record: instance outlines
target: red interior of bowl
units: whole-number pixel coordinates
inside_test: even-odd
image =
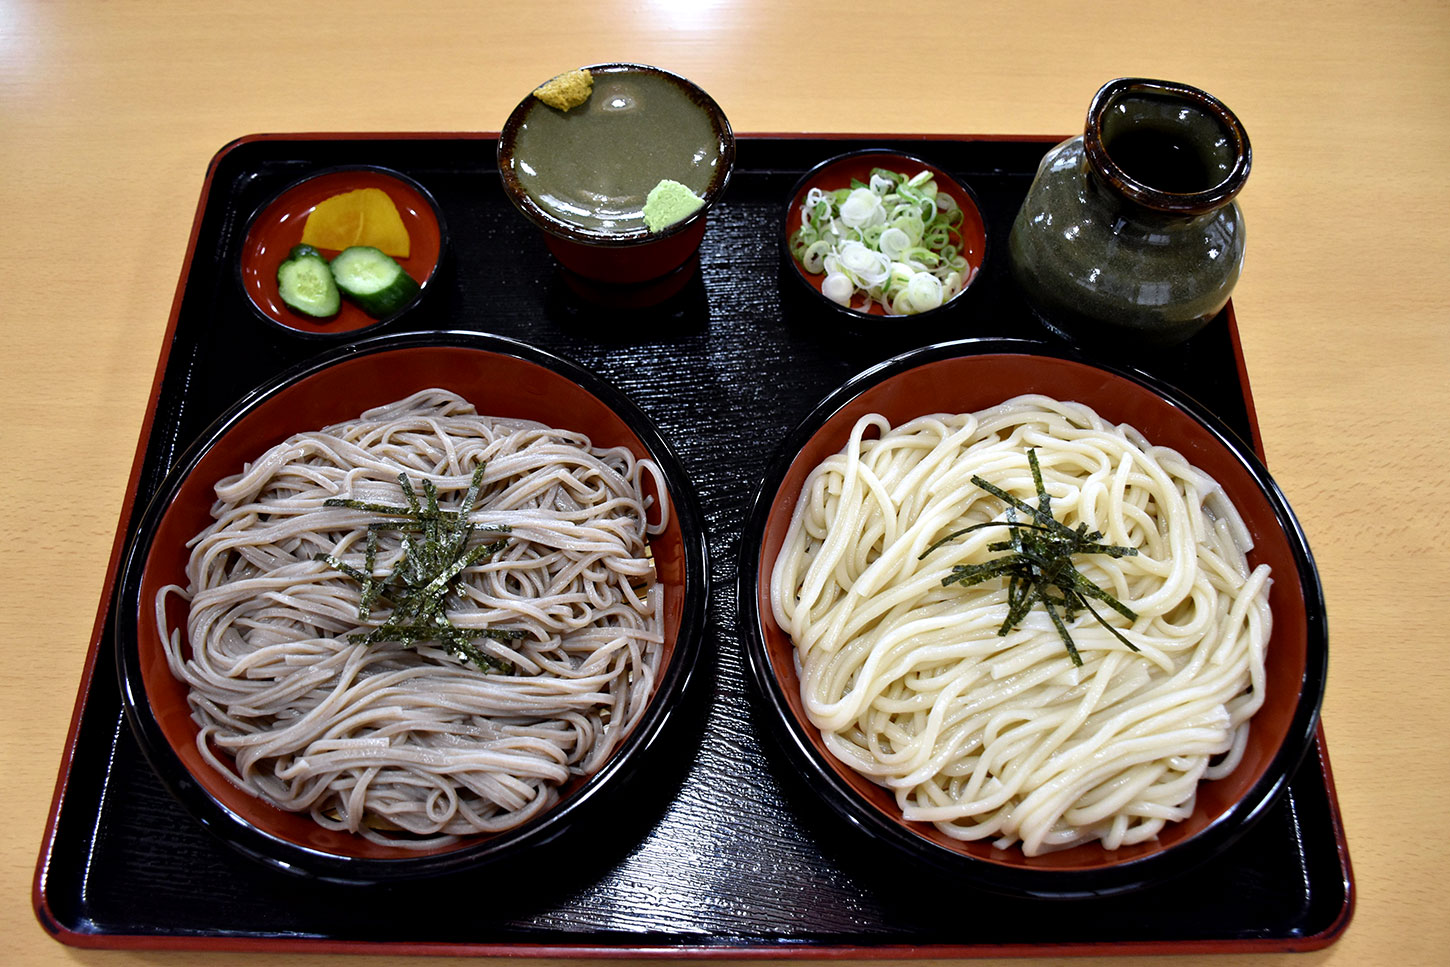
[[[847,155],[826,165],[801,187],[791,202],[787,215],[785,231],[787,240],[801,227],[801,206],[809,190],[814,187],[829,191],[851,186],[853,179],[868,184],[872,169],[885,168],[911,177],[924,169],[933,172],[939,192],[949,193],[963,213],[963,221],[958,227],[962,240],[962,253],[973,273],[981,268],[986,246],[986,230],[982,215],[974,199],[955,178],[937,166],[916,157],[897,153],[873,152]],[[796,273],[819,293],[826,275],[805,272],[796,259],[792,258]],[[863,314],[885,316],[886,312],[879,302],[873,301],[867,308],[854,310]]]
[[[441,228],[430,200],[411,183],[377,169],[357,168],[324,172],[286,190],[254,218],[242,247],[240,267],[243,287],[256,308],[272,321],[296,331],[321,334],[352,332],[381,322],[345,299],[337,316],[321,321],[292,311],[280,300],[276,276],[279,265],[286,259],[292,247],[300,243],[306,218],[320,202],[340,193],[374,187],[386,192],[396,207],[410,238],[410,256],[397,259],[400,266],[421,285],[427,282],[437,267],[442,246]],[[320,250],[329,259],[338,254],[336,250]]]
[[[758,604],[767,654],[790,709],[821,758],[860,796],[883,815],[948,850],[995,863],[1046,870],[1091,870],[1146,856],[1196,835],[1235,804],[1264,774],[1289,732],[1306,666],[1308,637],[1302,587],[1291,547],[1267,498],[1237,459],[1196,420],[1145,387],[1097,369],[1070,361],[1029,355],[979,355],[935,361],[890,378],[866,390],[838,411],[814,434],[791,465],[768,516],[759,562]],[[1029,392],[1087,404],[1109,421],[1133,425],[1152,442],[1174,448],[1221,483],[1254,538],[1250,564],[1268,563],[1272,570],[1271,606],[1275,621],[1267,655],[1267,698],[1253,719],[1244,759],[1231,776],[1199,785],[1195,813],[1184,822],[1169,825],[1156,840],[1109,851],[1095,843],[1029,858],[1018,849],[1000,850],[987,841],[962,842],[945,835],[930,824],[904,821],[892,794],[832,758],[803,711],[791,640],[772,619],[768,576],[773,569],[804,481],[815,465],[844,448],[853,424],[864,414],[882,413],[895,425],[924,414],[972,412]]]
[[[293,434],[354,418],[364,411],[430,387],[444,387],[468,399],[482,415],[530,419],[587,434],[595,447],[625,446],[641,459],[650,455],[643,443],[619,415],[577,383],[536,363],[478,349],[438,346],[395,349],[344,360],[284,388],[248,412],[204,456],[182,486],[162,518],[145,561],[137,615],[140,663],[148,702],[168,742],[193,777],[216,801],[257,828],[298,845],[336,855],[373,858],[411,857],[463,848],[480,840],[481,836],[427,851],[379,845],[352,834],[324,829],[306,815],[282,811],[237,788],[203,759],[196,745],[198,730],[187,703],[187,688],[169,673],[151,604],[168,583],[186,587],[187,542],[211,523],[214,484]],[[666,531],[650,542],[663,592],[665,643],[660,672],[669,666],[682,621],[685,585],[684,545],[677,517],[672,516]],[[168,626],[185,634],[186,604],[174,595],[168,601]],[[564,787],[565,797],[585,781],[581,778]],[[646,491],[653,489],[652,476],[645,474]]]

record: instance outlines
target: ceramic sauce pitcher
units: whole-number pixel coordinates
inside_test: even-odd
[[[1044,157],[1010,234],[1009,250],[1012,273],[1032,306],[1051,329],[1076,340],[1128,338],[1159,345],[1181,342],[1200,330],[1222,310],[1240,274],[1245,246],[1243,217],[1235,199],[1250,172],[1251,148],[1242,124],[1222,102],[1197,88],[1160,80],[1121,78],[1102,86],[1090,104],[1084,133],[1057,146]]]

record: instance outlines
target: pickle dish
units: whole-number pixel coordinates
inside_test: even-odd
[[[420,303],[437,271],[448,243],[445,224],[436,201],[423,185],[399,172],[375,166],[346,166],[322,170],[286,186],[257,210],[248,223],[238,262],[239,283],[258,316],[265,322],[305,336],[354,338],[361,332],[390,322]]]

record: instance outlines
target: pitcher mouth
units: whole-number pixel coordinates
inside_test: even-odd
[[[1239,119],[1221,101],[1200,89],[1174,82],[1141,78],[1118,78],[1102,86],[1090,103],[1084,134],[1084,148],[1090,168],[1113,189],[1136,203],[1154,210],[1184,214],[1203,214],[1228,204],[1242,188],[1250,171],[1252,152],[1248,137]],[[1134,102],[1141,110],[1130,113],[1127,106]]]

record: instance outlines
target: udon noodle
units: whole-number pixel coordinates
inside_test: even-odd
[[[549,808],[565,782],[598,769],[641,715],[653,691],[663,649],[661,594],[646,539],[665,524],[664,485],[656,525],[649,525],[642,476],[659,470],[624,449],[597,449],[582,434],[522,421],[487,418],[450,391],[431,389],[365,412],[358,419],[291,437],[216,486],[215,522],[193,540],[185,589],[171,585],[157,597],[156,615],[172,673],[187,684],[202,756],[234,783],[285,810],[309,813],[318,823],[383,842],[423,848],[463,835],[510,829]],[[323,502],[337,497],[396,506],[406,503],[400,473],[416,488],[433,485],[440,510],[460,507],[478,465],[486,467],[471,518],[481,532],[473,542],[499,538],[487,528],[508,526],[503,549],[465,568],[446,606],[450,623],[471,633],[499,632],[520,637],[476,638],[489,660],[483,668],[463,660],[435,641],[362,643],[356,639],[390,617],[390,603],[382,598],[360,619],[361,584],[319,556],[365,569],[367,529],[378,513]],[[399,562],[404,538],[394,529],[380,529],[371,574],[384,576]],[[167,627],[166,598],[176,593],[190,600],[185,638]]]
[[[893,792],[905,819],[932,823],[951,838],[1020,846],[1028,856],[1095,840],[1110,849],[1154,838],[1165,825],[1192,814],[1198,782],[1229,774],[1241,759],[1251,717],[1263,700],[1265,652],[1271,625],[1268,567],[1249,568],[1250,536],[1219,485],[1173,450],[1152,444],[1131,427],[1111,425],[1085,405],[1026,395],[974,414],[925,416],[894,427],[874,413],[856,422],[844,451],[826,459],[806,480],[771,578],[774,618],[793,640],[803,706],[833,756]],[[1001,577],[969,587],[942,584],[954,568],[998,557],[1007,527],[978,528],[927,552],[935,542],[974,523],[1009,520],[1006,502],[970,482],[974,474],[1030,504],[1036,493],[1027,456],[1034,448],[1056,519],[1102,533],[1104,542],[1138,549],[1135,556],[1084,555],[1073,560],[1078,571],[1137,614],[1135,621],[1099,606],[1103,618],[1139,650],[1135,653],[1085,611],[1068,628],[1084,664],[1075,667],[1059,633],[1040,604],[1003,636],[1008,594]]]

